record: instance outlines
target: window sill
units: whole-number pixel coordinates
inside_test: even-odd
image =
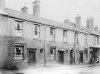
[[[35,39],[32,40],[36,40],[41,41],[41,39],[39,38]]]

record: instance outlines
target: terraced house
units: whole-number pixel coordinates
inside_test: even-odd
[[[57,63],[66,64],[87,64],[90,62],[94,62],[98,59],[100,59],[99,57],[100,55],[100,34],[97,27],[94,27],[94,19],[92,18],[88,18],[86,21],[86,23],[87,27],[83,27],[81,24],[81,17],[79,16],[78,15],[75,19],[76,23],[73,23],[68,20],[65,20],[64,23],[57,22],[49,19],[40,17],[40,2],[37,0],[33,2],[33,15],[29,14],[28,13],[28,9],[27,7],[23,7],[21,10],[21,11],[12,10],[12,9],[5,8],[5,0],[0,0],[0,63],[1,67],[5,65],[10,65],[13,63],[17,64],[18,67],[26,64],[30,65],[31,64],[49,64],[49,63],[53,64]]]

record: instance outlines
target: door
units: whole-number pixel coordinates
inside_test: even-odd
[[[83,63],[83,52],[80,52],[80,63]]]
[[[74,62],[74,50],[71,50],[70,53],[70,64],[73,64]]]
[[[64,63],[64,51],[59,51],[58,49],[59,59],[59,63]]]
[[[36,63],[36,50],[32,49],[34,50],[30,50],[28,51],[29,53],[29,63]]]

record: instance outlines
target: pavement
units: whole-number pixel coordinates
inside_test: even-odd
[[[86,65],[65,65],[57,64],[55,65],[44,65],[46,66],[42,65],[31,66],[29,67],[21,70],[15,71],[1,71],[1,74],[100,74],[100,64],[96,64]]]

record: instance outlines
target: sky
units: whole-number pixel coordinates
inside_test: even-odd
[[[98,26],[100,30],[100,24],[99,26],[100,22],[100,0],[40,0],[40,13],[41,17],[43,17],[53,20],[60,22],[62,22],[67,19],[70,20],[70,21],[75,23],[75,18],[78,14],[79,15],[82,17],[82,21],[81,25],[84,25],[85,27],[86,23],[86,18],[89,17],[94,17],[94,26]],[[33,8],[32,4],[34,0],[5,0],[5,4],[6,8],[8,8],[20,11],[23,6],[27,6],[28,8],[28,13],[31,14],[32,14],[33,10]]]

